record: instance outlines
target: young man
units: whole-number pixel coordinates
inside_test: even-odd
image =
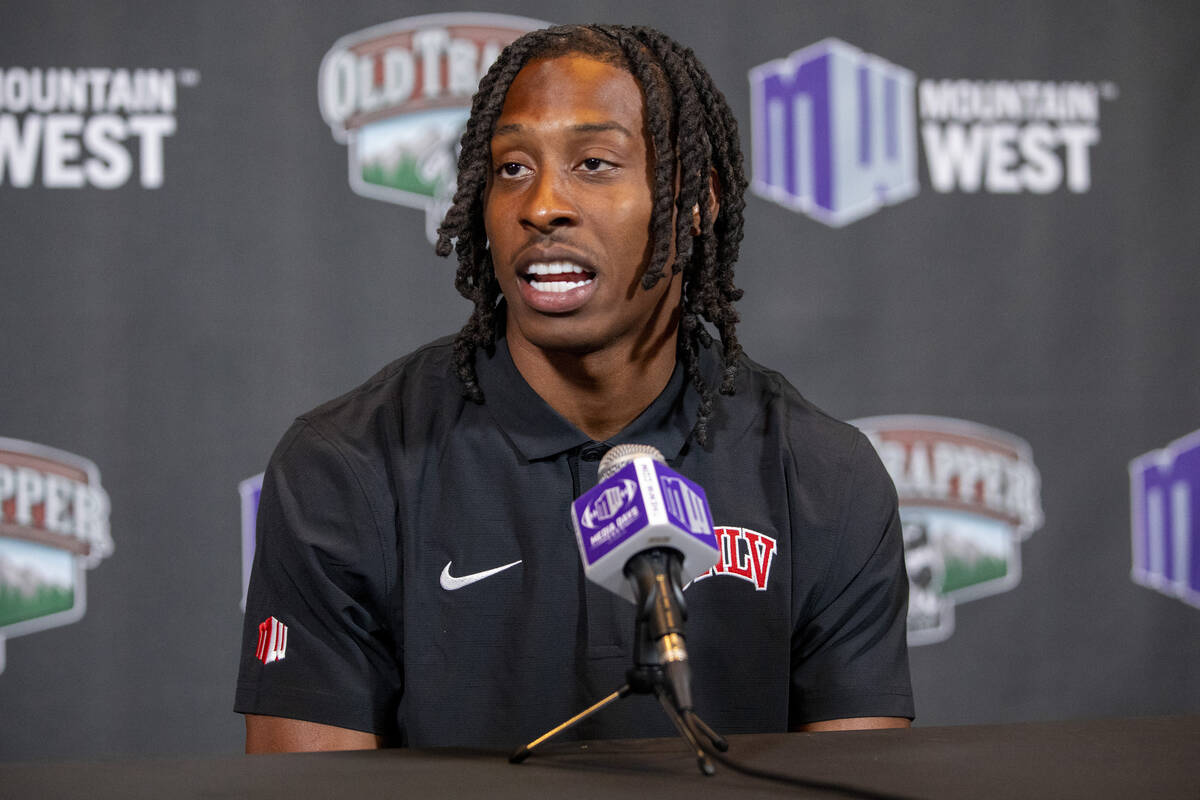
[[[476,307],[464,330],[395,362],[360,388],[297,419],[273,455],[263,488],[236,709],[247,714],[248,751],[374,747],[382,744],[508,746],[524,743],[615,689],[632,661],[633,608],[584,579],[568,515],[569,502],[596,482],[597,461],[610,447],[627,441],[655,445],[676,469],[706,487],[724,550],[722,564],[687,589],[689,652],[697,711],[720,733],[907,725],[912,713],[904,626],[907,589],[895,491],[864,436],[811,407],[782,377],[745,359],[735,338],[733,267],[741,237],[743,178],[736,126],[723,98],[692,54],[654,30],[605,26],[572,26],[531,33],[507,48],[481,84],[463,140],[458,193],[443,225],[439,253],[458,252],[457,287]],[[599,712],[577,730],[582,738],[672,735],[669,723],[650,699],[633,697]],[[269,633],[287,637],[282,657],[264,655]]]

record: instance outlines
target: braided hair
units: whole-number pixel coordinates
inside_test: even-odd
[[[436,251],[441,256],[457,253],[456,289],[474,304],[474,310],[454,341],[454,362],[466,396],[481,404],[484,398],[474,370],[475,350],[493,346],[500,288],[494,272],[483,217],[484,195],[491,166],[490,140],[509,87],[520,70],[531,60],[579,54],[628,70],[641,87],[645,98],[645,124],[653,147],[652,254],[641,283],[649,290],[662,278],[674,245],[673,273],[683,273],[679,350],[686,375],[701,398],[694,429],[697,441],[705,445],[714,396],[699,367],[700,347],[709,347],[713,338],[701,320],[708,320],[718,331],[723,351],[723,370],[719,392],[732,395],[741,349],[734,329],[739,318],[732,304],[743,295],[733,282],[733,268],[742,238],[745,180],[736,122],[724,98],[692,51],[652,28],[600,25],[570,25],[529,32],[506,47],[481,81],[461,140],[457,191],[438,232]],[[709,176],[715,174],[720,203],[714,219],[709,201]],[[700,234],[692,235],[693,209],[698,207]]]

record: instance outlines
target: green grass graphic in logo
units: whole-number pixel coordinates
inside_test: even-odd
[[[1007,573],[1007,562],[1002,558],[991,556],[984,556],[969,561],[952,558],[947,559],[945,565],[945,576],[942,590],[943,594],[950,593],[956,590],[1005,577]]]
[[[393,165],[388,166],[378,163],[364,163],[362,167],[362,177],[365,182],[388,188],[434,197],[437,189],[437,181],[423,181],[420,177],[417,158],[405,156],[401,158]]]
[[[69,588],[45,586],[41,587],[32,592],[23,592],[5,585],[0,585],[0,627],[71,609],[74,604],[74,590]]]

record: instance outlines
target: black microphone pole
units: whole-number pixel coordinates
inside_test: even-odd
[[[638,554],[631,558],[624,571],[634,588],[637,612],[635,628],[635,666],[662,667],[676,710],[682,713],[693,709],[690,681],[690,673],[684,633],[687,611],[680,578],[681,560],[679,552],[666,548],[655,548]]]

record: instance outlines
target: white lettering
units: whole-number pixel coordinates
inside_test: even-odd
[[[392,48],[384,54],[384,96],[388,104],[398,104],[404,102],[412,93],[415,83],[415,67],[412,55],[409,51],[401,48]]]
[[[35,470],[25,467],[19,467],[16,471],[16,485],[14,509],[14,519],[18,525],[27,526],[32,526],[34,522],[33,509],[44,501],[45,483],[42,474]]]
[[[1016,146],[1017,128],[1010,124],[996,124],[990,128],[989,145],[989,156],[987,160],[986,185],[989,192],[1000,193],[1015,193],[1020,191],[1021,185],[1016,168],[1018,161]]]
[[[5,72],[2,84],[4,96],[3,107],[13,112],[19,113],[28,109],[30,100],[30,80],[28,72],[21,68],[12,68]]]
[[[448,75],[449,91],[455,95],[470,95],[475,91],[480,77],[477,65],[478,49],[474,43],[469,40],[461,39],[453,39],[450,44],[448,52]]]
[[[1029,123],[1021,133],[1020,145],[1021,153],[1025,160],[1020,177],[1021,181],[1026,188],[1035,193],[1045,193],[1054,192],[1062,183],[1062,166],[1054,151],[1058,140],[1056,133],[1053,128],[1044,123]]]
[[[48,188],[77,188],[84,185],[84,175],[80,164],[72,163],[80,157],[81,149],[78,137],[83,127],[83,117],[79,115],[55,115],[46,116],[42,154],[43,184]]]
[[[330,125],[340,124],[353,113],[355,105],[355,57],[347,51],[341,51],[325,64],[321,74],[319,99],[323,116]]]
[[[98,110],[104,108],[104,93],[110,76],[112,71],[106,68],[93,68],[88,71],[88,78],[91,91],[91,107]]]
[[[943,80],[921,80],[918,93],[921,117],[927,120],[970,122],[1015,121],[1098,122],[1100,91],[1095,83],[1016,81]]]
[[[957,122],[944,123],[926,122],[922,127],[931,184],[935,190],[944,193],[957,190],[970,193],[978,191],[982,185],[991,193],[1013,193],[1025,190],[1040,193],[1052,192],[1062,185],[1065,172],[1067,187],[1074,192],[1086,192],[1090,187],[1090,147],[1100,141],[1096,125],[1054,124],[1036,121],[1020,127],[1010,123],[975,123],[969,127]]]
[[[74,482],[62,476],[51,473],[46,473],[45,481],[44,527],[49,531],[67,534],[71,533],[71,521],[68,515]]]
[[[413,49],[420,54],[422,73],[422,95],[428,99],[435,99],[440,96],[442,89],[440,70],[440,57],[449,45],[450,37],[446,29],[432,28],[416,32],[413,36]]]
[[[0,185],[7,171],[11,185],[20,188],[29,187],[33,181],[42,134],[43,120],[42,116],[30,114],[25,117],[22,126],[18,127],[17,117],[11,114],[2,114],[0,118]]]
[[[169,115],[138,115],[129,118],[129,131],[140,138],[140,159],[139,163],[141,185],[146,188],[160,188],[163,182],[163,138],[174,134],[176,129],[175,118]]]
[[[1099,142],[1099,132],[1095,125],[1061,125],[1060,134],[1066,147],[1067,183],[1069,189],[1076,193],[1086,192],[1090,187],[1090,160],[1088,147]]]
[[[127,150],[120,143],[127,137],[127,125],[118,115],[99,115],[89,120],[84,132],[83,141],[92,156],[84,162],[84,171],[90,185],[103,189],[113,189],[124,185],[128,180],[132,171],[132,160]],[[161,177],[161,164],[158,171]]]
[[[949,123],[943,126],[936,123],[925,123],[922,131],[931,182],[935,190],[943,193],[952,191],[956,185],[964,192],[973,193],[980,188],[982,176],[986,143],[982,126],[976,125],[968,128],[958,123]]]
[[[14,474],[9,466],[0,463],[0,504],[13,497],[15,490],[16,483]]]
[[[356,80],[357,96],[357,106],[359,110],[366,112],[373,111],[382,106],[384,101],[382,93],[377,89],[375,81],[375,56],[367,55],[359,58],[357,64],[357,76]]]

